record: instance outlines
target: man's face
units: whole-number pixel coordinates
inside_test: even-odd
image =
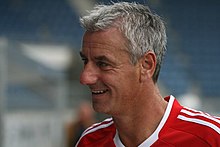
[[[84,68],[81,74],[80,78],[80,82],[90,88],[92,95],[92,100],[95,111],[104,113],[112,115],[117,115],[128,111],[128,110],[138,96],[138,92],[140,83],[140,75],[139,64],[134,65],[130,62],[130,58],[128,52],[126,51],[125,40],[116,28],[112,28],[105,31],[91,32],[86,32],[84,35],[81,54],[81,57],[84,62]]]

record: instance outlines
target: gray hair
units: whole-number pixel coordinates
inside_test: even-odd
[[[148,51],[153,51],[157,58],[157,63],[155,72],[153,76],[154,83],[158,78],[162,61],[166,51],[166,46],[167,40],[165,26],[162,20],[157,14],[153,14],[149,8],[149,7],[133,2],[134,3],[122,2],[118,2],[111,5],[98,5],[94,7],[94,9],[89,12],[89,14],[80,18],[81,25],[88,31],[97,31],[107,29],[113,27],[118,28],[127,40],[128,44],[128,51],[130,54],[132,64],[136,64],[139,59]]]

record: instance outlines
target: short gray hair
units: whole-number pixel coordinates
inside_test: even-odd
[[[133,2],[132,3],[126,2],[119,2],[117,3],[112,3],[112,5],[98,5],[94,7],[94,9],[89,12],[89,14],[84,16],[80,18],[81,25],[88,31],[95,31],[104,30],[109,28],[114,27],[118,28],[127,40],[128,44],[128,51],[130,54],[132,64],[136,64],[138,60],[148,51],[153,51],[157,58],[157,63],[155,72],[153,76],[154,83],[158,78],[162,61],[166,51],[166,46],[167,40],[165,26],[163,20],[156,14],[152,13],[148,6],[144,6],[144,5]]]

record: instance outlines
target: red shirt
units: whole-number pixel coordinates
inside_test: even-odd
[[[176,99],[172,96],[164,98],[168,103],[165,113],[160,123],[157,128],[152,135],[139,145],[139,147],[147,147],[152,146],[150,147],[167,146],[191,146],[204,147],[209,146],[216,147],[220,147],[220,118],[212,116],[206,113],[181,106]],[[100,123],[95,124],[86,130],[82,135],[76,147],[125,147],[120,140],[112,118],[109,118]]]

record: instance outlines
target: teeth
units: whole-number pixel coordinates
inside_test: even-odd
[[[95,90],[91,92],[94,94],[102,94],[106,92],[108,90]]]

